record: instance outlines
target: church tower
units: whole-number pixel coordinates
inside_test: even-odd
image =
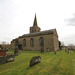
[[[37,22],[36,14],[35,13],[34,23],[33,21],[33,25],[34,26],[30,27],[30,33],[40,32],[40,27],[38,27]]]

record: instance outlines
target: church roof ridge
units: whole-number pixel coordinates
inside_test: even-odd
[[[32,36],[41,35],[52,34],[53,34],[53,33],[55,29],[49,29],[51,30],[47,30],[43,31],[34,33],[25,34],[19,37],[20,38]]]

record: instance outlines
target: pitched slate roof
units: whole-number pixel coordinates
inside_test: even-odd
[[[43,35],[54,34],[54,30],[56,29],[50,29],[52,30],[48,30],[39,32],[33,33],[25,34],[21,36],[19,36],[19,38],[23,38],[27,37],[36,36]]]

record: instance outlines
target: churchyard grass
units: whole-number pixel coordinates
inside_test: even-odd
[[[11,62],[0,65],[0,75],[75,75],[75,52],[71,51],[69,52],[71,53],[66,52],[62,50],[63,51],[57,51],[57,52],[55,55],[54,52],[46,52],[42,53],[39,51],[19,51],[22,53],[20,54],[19,55],[15,57],[15,61],[13,62]],[[31,67],[29,67],[29,62],[32,57],[36,55],[40,55],[41,57],[41,62]]]

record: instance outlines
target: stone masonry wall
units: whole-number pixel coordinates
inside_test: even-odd
[[[54,37],[54,45],[55,51],[59,50],[59,46],[58,37],[54,35],[53,39]]]
[[[40,44],[39,38],[42,37],[44,38],[44,50],[48,50],[47,49],[51,51],[55,50],[54,49],[54,47],[53,43],[54,45],[53,40],[53,34],[49,34],[51,35],[44,35],[31,37],[23,38],[19,38],[19,44],[22,44],[23,51],[24,50],[40,50],[41,49]],[[34,40],[34,46],[32,48],[30,45],[30,39],[33,38]],[[23,45],[23,39],[26,39],[26,47]]]

